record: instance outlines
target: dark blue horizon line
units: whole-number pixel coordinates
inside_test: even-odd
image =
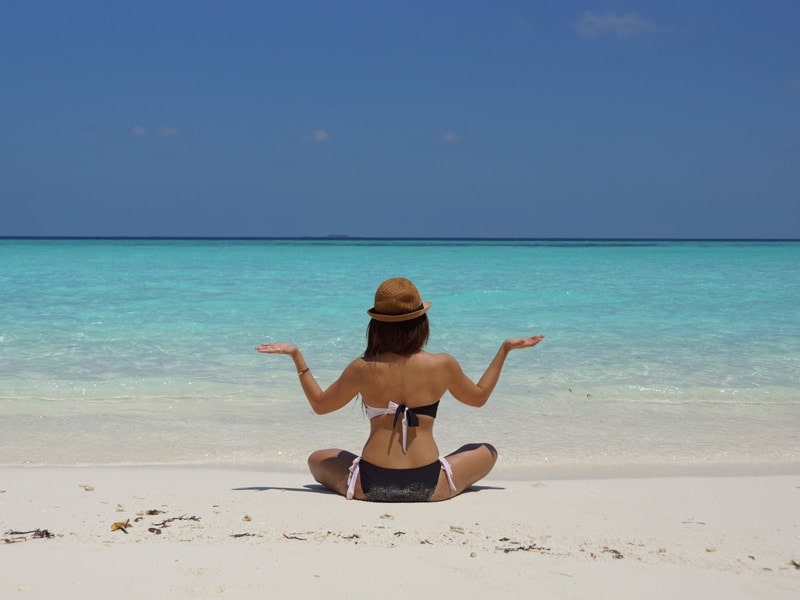
[[[432,241],[535,242],[578,242],[582,241],[593,242],[799,242],[800,238],[733,238],[671,237],[536,237],[532,238],[516,237],[454,237],[400,236],[360,236],[338,235],[314,236],[77,236],[0,235],[0,240],[61,240],[136,241]]]

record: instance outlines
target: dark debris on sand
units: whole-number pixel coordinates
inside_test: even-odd
[[[36,528],[38,529],[26,531],[10,530],[6,531],[4,535],[10,537],[4,537],[3,540],[7,544],[27,541],[30,539],[49,539],[56,536],[47,529]]]

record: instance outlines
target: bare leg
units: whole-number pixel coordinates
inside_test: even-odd
[[[312,475],[316,481],[340,495],[345,496],[347,491],[347,481],[350,467],[356,455],[347,451],[339,449],[326,449],[313,452],[308,459],[308,465]],[[357,482],[355,498],[364,498],[360,488],[360,482]]]
[[[489,443],[472,443],[463,446],[446,457],[452,468],[454,483],[457,489],[451,490],[445,473],[442,469],[436,490],[430,501],[437,501],[449,499],[461,493],[483,478],[490,472],[497,460],[497,450]]]

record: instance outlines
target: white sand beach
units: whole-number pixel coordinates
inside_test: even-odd
[[[458,597],[467,598],[729,598],[800,598],[800,475],[558,480],[504,480],[490,478],[458,498],[437,504],[379,504],[345,500],[317,486],[308,474],[235,468],[142,466],[138,467],[8,467],[0,469],[0,598],[284,598],[307,597],[360,598]],[[114,523],[130,524],[112,531]]]

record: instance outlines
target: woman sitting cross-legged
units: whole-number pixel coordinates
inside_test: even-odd
[[[432,304],[423,301],[415,285],[406,278],[394,278],[383,282],[376,292],[373,307],[367,311],[371,318],[367,333],[367,347],[363,356],[352,361],[327,389],[320,388],[296,344],[279,342],[260,345],[255,350],[267,354],[284,354],[292,357],[304,392],[315,414],[324,414],[340,409],[360,394],[370,421],[370,433],[359,457],[342,449],[317,450],[309,457],[308,464],[315,481],[348,498],[389,502],[444,501],[462,492],[487,475],[497,461],[497,452],[490,443],[468,443],[445,457],[440,454],[432,432],[440,400],[447,392],[466,405],[479,407],[485,404],[497,384],[505,359],[510,351],[535,346],[544,336],[505,339],[477,384],[464,374],[458,362],[450,354],[424,352],[429,333],[427,312]]]

